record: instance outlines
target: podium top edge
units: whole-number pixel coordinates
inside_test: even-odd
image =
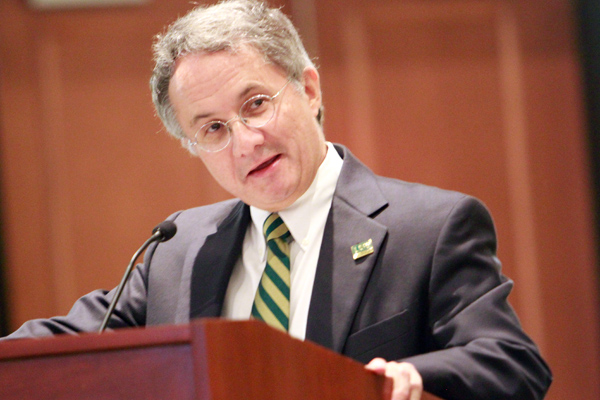
[[[189,343],[191,339],[190,325],[170,325],[147,328],[130,328],[107,331],[101,334],[95,333],[84,333],[75,335],[65,334],[40,338],[7,340],[0,343],[0,360],[18,359],[43,356],[50,356],[79,353],[117,350],[127,348],[134,348],[165,345],[177,345]]]

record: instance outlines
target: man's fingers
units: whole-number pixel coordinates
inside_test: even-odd
[[[420,400],[423,390],[423,385],[421,376],[413,365],[409,363],[387,362],[380,358],[375,358],[365,367],[370,370],[385,375],[393,380],[393,387],[391,400]]]
[[[393,387],[391,399],[394,400],[411,400],[410,374],[405,370],[401,368],[398,368],[396,363],[396,365],[391,365],[387,367],[385,375],[393,379]]]
[[[421,376],[416,369],[412,364],[404,363],[407,367],[407,372],[409,376],[409,380],[410,392],[409,400],[420,400],[422,395],[423,389],[423,384]]]
[[[382,358],[375,358],[364,367],[367,369],[373,371],[380,374],[384,374],[385,372],[387,362]]]

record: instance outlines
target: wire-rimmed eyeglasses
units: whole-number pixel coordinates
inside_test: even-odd
[[[238,115],[234,117],[226,122],[219,120],[210,121],[201,126],[194,136],[194,139],[188,139],[188,146],[192,148],[197,145],[201,150],[208,152],[217,152],[227,147],[231,140],[231,129],[230,124],[238,118],[245,126],[252,128],[259,128],[264,126],[271,121],[275,113],[276,109],[274,101],[283,91],[290,82],[289,79],[282,88],[277,93],[272,96],[261,94],[253,96],[244,102],[240,108]]]

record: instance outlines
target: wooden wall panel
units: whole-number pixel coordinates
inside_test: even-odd
[[[549,15],[544,24],[536,23],[524,24],[524,36],[536,42],[530,44],[524,39],[524,78],[527,101],[525,107],[528,118],[528,138],[532,148],[530,154],[535,206],[536,246],[540,256],[542,299],[548,357],[553,367],[557,381],[551,392],[553,399],[569,398],[575,387],[582,387],[580,397],[585,398],[600,398],[598,359],[599,350],[597,256],[594,252],[595,235],[591,210],[591,195],[582,104],[583,91],[580,85],[580,69],[573,42],[565,44],[565,37],[544,41],[540,37],[540,32],[546,32],[548,38],[555,38],[557,32],[571,33],[574,29],[566,24],[564,16],[570,14],[566,6],[561,10],[557,7],[554,14]]]

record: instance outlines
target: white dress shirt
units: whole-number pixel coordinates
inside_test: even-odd
[[[308,314],[319,254],[325,226],[343,161],[331,143],[327,142],[327,154],[319,168],[315,178],[308,190],[289,207],[278,213],[288,228],[293,238],[290,245],[291,267],[290,316],[289,334],[301,340],[305,338]],[[227,289],[222,313],[222,317],[241,320],[249,318],[256,291],[266,263],[266,244],[262,229],[264,222],[271,212],[254,207],[250,207],[252,222],[248,227],[243,244],[242,255],[234,267]]]

